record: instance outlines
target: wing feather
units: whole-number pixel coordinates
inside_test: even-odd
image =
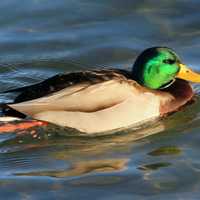
[[[31,86],[25,87],[23,91],[15,100],[13,104],[9,104],[10,107],[24,114],[33,116],[38,113],[51,110],[74,111],[88,112],[92,112],[107,108],[119,103],[126,99],[132,92],[134,88],[130,87],[129,82],[129,74],[122,70],[92,70],[94,71],[76,72],[68,74],[57,75],[42,82]],[[16,89],[16,91],[20,91],[20,89]]]

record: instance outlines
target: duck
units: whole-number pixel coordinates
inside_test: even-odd
[[[6,104],[5,115],[9,113],[13,113],[21,118],[30,117],[35,120],[47,122],[60,126],[72,128],[87,134],[106,132],[125,129],[136,125],[141,124],[153,119],[161,118],[169,114],[177,111],[182,107],[190,102],[194,99],[195,92],[189,82],[200,83],[200,74],[193,71],[183,64],[175,51],[167,47],[152,47],[143,51],[136,59],[131,71],[123,69],[113,68],[108,69],[106,68],[58,74],[43,81],[29,86],[4,91],[4,93],[16,93],[17,95],[13,102]]]

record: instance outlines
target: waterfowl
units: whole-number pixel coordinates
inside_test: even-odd
[[[15,111],[26,116],[30,116],[35,119],[50,122],[61,126],[75,128],[82,132],[89,134],[115,130],[134,126],[135,124],[142,123],[153,118],[161,117],[169,113],[176,111],[185,104],[192,100],[194,93],[189,81],[200,83],[200,74],[195,73],[184,65],[176,54],[172,49],[165,47],[152,47],[141,53],[136,60],[131,72],[121,69],[103,69],[86,71],[69,73],[59,74],[41,82],[33,85],[6,91],[4,92],[16,92],[18,94],[13,103],[7,105],[9,109],[6,109],[7,112]]]

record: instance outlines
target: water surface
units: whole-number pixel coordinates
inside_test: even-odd
[[[200,160],[199,156],[200,148],[200,100],[198,96],[200,90],[200,86],[194,85],[197,96],[195,103],[168,117],[137,130],[121,132],[111,135],[86,138],[63,135],[61,129],[52,129],[50,133],[51,137],[45,140],[31,140],[27,138],[15,138],[14,134],[0,135],[0,196],[6,199],[96,199],[100,200],[159,199],[200,199]],[[196,0],[186,1],[174,0],[176,1],[164,0],[160,1],[148,0],[143,1],[135,0],[60,0],[56,1],[44,0],[2,0],[0,6],[1,17],[0,22],[0,91],[38,82],[57,73],[68,71],[84,70],[104,66],[114,66],[119,68],[130,69],[138,53],[151,46],[167,46],[173,48],[181,57],[183,61],[194,69],[200,72],[200,53],[199,49],[200,39],[200,31],[199,14],[200,2]],[[13,97],[8,95],[0,97],[1,102],[10,101]],[[148,135],[158,133],[139,140],[135,140],[142,135]]]

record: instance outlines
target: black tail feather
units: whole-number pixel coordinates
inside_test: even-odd
[[[10,116],[20,118],[25,118],[26,116],[26,115],[10,107],[6,104],[4,103],[0,103],[0,105],[1,115],[6,116]]]

